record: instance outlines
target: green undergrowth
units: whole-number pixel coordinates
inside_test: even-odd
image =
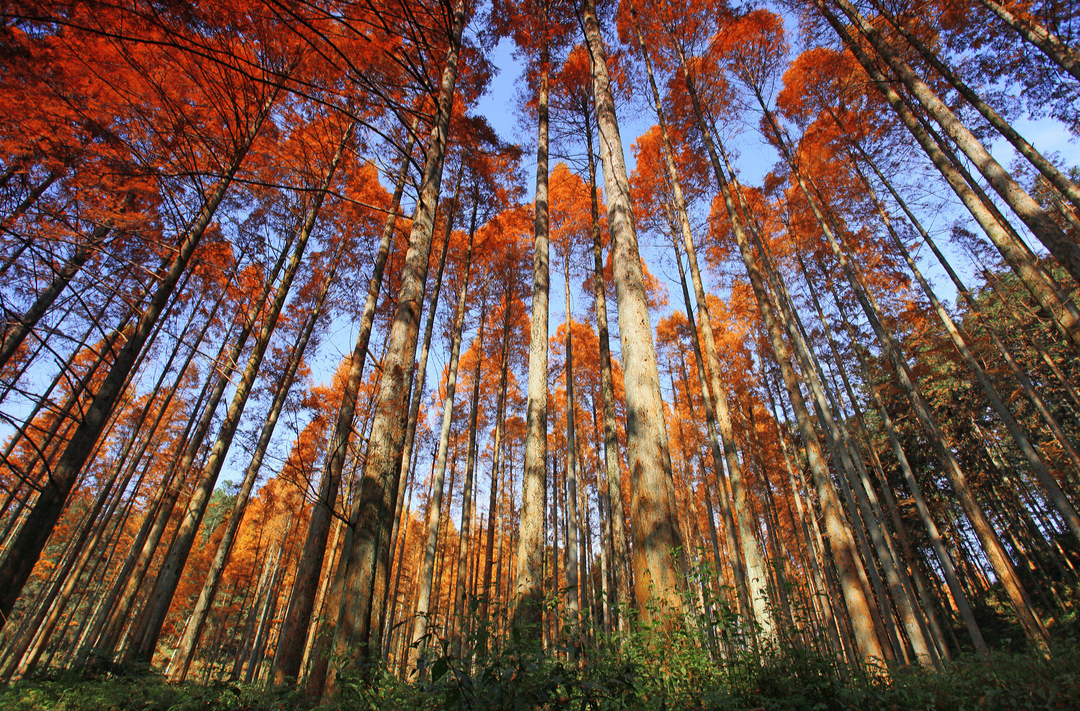
[[[1080,646],[1072,642],[1057,644],[1049,660],[1031,651],[997,652],[987,659],[964,657],[935,672],[907,668],[886,673],[854,672],[829,658],[790,647],[748,652],[717,663],[690,636],[653,630],[630,635],[617,654],[611,647],[581,649],[582,664],[567,663],[564,649],[551,653],[512,647],[490,655],[486,661],[468,664],[445,655],[434,658],[426,681],[406,683],[373,669],[363,679],[344,679],[339,695],[319,707],[301,692],[229,683],[172,685],[156,674],[125,674],[121,669],[89,676],[68,672],[0,687],[0,709],[7,711],[367,711],[396,708],[411,711],[472,709],[477,711],[522,709],[611,710],[621,709],[725,711],[849,709],[1080,709]]]

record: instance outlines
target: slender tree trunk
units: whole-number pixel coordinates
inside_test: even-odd
[[[567,602],[569,633],[570,637],[567,650],[570,662],[575,664],[580,643],[579,632],[581,620],[581,580],[579,574],[579,543],[581,530],[578,506],[578,472],[576,452],[576,427],[574,407],[572,315],[571,310],[570,277],[570,252],[568,244],[564,260],[565,314],[565,361],[564,366],[566,413],[566,439],[565,468],[568,510],[567,545]]]
[[[593,281],[594,301],[598,330],[600,373],[600,388],[602,401],[604,464],[607,486],[606,494],[609,504],[610,537],[612,550],[612,584],[616,592],[615,603],[619,606],[616,615],[617,628],[621,633],[627,629],[623,617],[630,605],[628,578],[629,563],[627,550],[621,479],[618,458],[619,453],[607,311],[606,291],[601,244],[601,236],[596,181],[596,168],[591,121],[587,121],[588,129],[585,133],[587,143],[590,183],[591,229],[594,264]]]
[[[466,12],[464,3],[459,1],[454,8],[447,56],[442,75],[435,119],[430,138],[418,203],[412,226],[393,325],[386,348],[366,466],[349,520],[354,532],[354,542],[348,558],[342,561],[346,568],[343,603],[335,631],[334,655],[346,664],[372,658],[381,652],[378,626],[382,601],[374,593],[377,587],[385,591],[389,570],[389,540],[393,525],[392,510],[397,494],[399,467],[403,446],[407,367],[415,356],[420,318],[432,240],[433,220],[442,173]],[[331,694],[335,689],[335,669],[331,669],[327,687]]]
[[[487,298],[487,289],[482,287],[477,340],[477,358],[473,376],[473,388],[468,429],[468,438],[459,541],[454,604],[451,617],[453,627],[456,631],[452,638],[451,656],[456,659],[460,659],[466,622],[465,617],[465,600],[469,553],[469,541],[473,524],[474,507],[473,494],[477,460],[477,428],[480,400],[480,383],[483,354],[483,341],[486,322]]]
[[[505,411],[508,385],[511,312],[515,297],[512,277],[506,284],[502,339],[500,354],[500,376],[497,394],[493,446],[491,481],[489,489],[488,522],[482,587],[480,593],[481,599],[479,618],[486,626],[488,636],[494,626],[490,619],[490,603],[495,594],[491,587],[492,581],[492,568],[494,561],[494,550],[495,528],[500,518],[497,511],[504,457]],[[485,652],[488,645],[486,638],[481,644],[481,653]]]
[[[460,351],[467,301],[469,279],[476,225],[476,213],[477,205],[474,201],[460,294],[456,306],[446,384],[446,396],[444,400],[442,425],[436,458],[436,464],[429,505],[426,542],[419,582],[419,595],[416,607],[416,620],[410,650],[409,670],[415,669],[423,679],[422,658],[426,647],[431,614],[431,599],[434,577],[435,561],[438,548],[444,490],[444,480],[449,451],[451,429],[458,374]],[[452,480],[450,490],[452,495]]]
[[[410,398],[410,407],[401,462],[401,472],[402,480],[407,482],[415,443],[415,433],[419,418],[419,411],[425,389],[427,364],[433,332],[435,316],[438,307],[447,252],[452,235],[455,215],[458,206],[465,165],[464,160],[458,170],[453,200],[446,218],[446,227],[438,266],[430,299],[421,350],[421,355],[415,372],[419,374],[419,380]],[[399,494],[396,508],[395,525],[391,541],[391,550],[395,550],[401,518],[405,487],[399,487]],[[409,380],[414,380],[411,372]]]

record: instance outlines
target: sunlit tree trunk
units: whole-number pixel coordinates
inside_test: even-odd
[[[407,458],[412,456],[415,445],[415,435],[419,417],[419,411],[425,388],[427,372],[427,364],[441,290],[443,277],[449,245],[453,230],[454,216],[457,207],[463,170],[463,166],[459,171],[455,196],[452,205],[446,216],[446,227],[438,266],[428,309],[421,355],[417,368],[419,381],[412,395],[404,448],[402,457],[403,477],[407,477],[411,470],[407,464]],[[403,512],[400,500],[396,514],[398,521],[391,542],[393,551],[398,537],[398,527],[404,525],[400,522],[403,516],[407,519],[409,513]],[[469,230],[471,235],[475,230],[475,216]],[[403,560],[406,542],[402,541],[401,547]],[[392,622],[394,610],[391,609],[390,622]],[[389,647],[383,653],[388,654]]]
[[[734,504],[734,519],[738,527],[740,547],[735,566],[735,576],[745,610],[759,627],[766,638],[773,637],[775,626],[768,604],[767,577],[763,555],[755,535],[743,483],[742,467],[737,452],[726,389],[720,379],[720,362],[707,301],[679,176],[674,160],[674,152],[659,92],[653,74],[652,63],[637,21],[636,10],[630,10],[634,19],[639,51],[644,59],[660,130],[664,157],[673,194],[677,233],[681,234],[690,269],[690,274],[698,307],[698,319],[708,367],[709,383],[702,377],[702,391],[712,390],[706,400],[706,412],[717,424],[709,423],[718,482],[724,478],[719,449],[715,442],[717,425],[722,439],[722,455],[727,466],[728,479]],[[726,528],[733,525],[731,505],[725,495],[720,501]],[[702,367],[696,329],[693,336],[700,377],[704,376],[706,369]],[[691,325],[695,322],[689,299],[687,298],[687,317]]]
[[[548,325],[549,261],[549,202],[548,191],[549,169],[549,49],[545,38],[540,57],[537,101],[538,123],[537,165],[536,173],[533,274],[524,465],[514,604],[514,620],[518,633],[527,638],[534,631],[527,629],[542,625],[542,607],[544,564],[544,503],[546,490]]]
[[[679,593],[682,587],[682,542],[677,523],[671,465],[657,365],[621,139],[607,67],[607,61],[593,0],[586,0],[581,8],[583,27],[590,57],[593,91],[600,137],[600,150],[605,181],[613,268],[617,296],[627,410],[627,453],[633,487],[632,526],[635,589],[639,612],[648,619],[654,614],[650,609],[659,604],[659,613],[680,618],[683,606]]]

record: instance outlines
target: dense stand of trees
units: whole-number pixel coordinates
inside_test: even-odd
[[[27,2],[3,9],[1,82],[7,118],[0,127],[0,419],[0,678],[111,663],[156,665],[173,680],[227,678],[305,686],[312,695],[334,694],[344,675],[382,665],[403,678],[426,674],[434,654],[480,660],[515,637],[586,663],[591,649],[618,643],[637,622],[685,628],[717,659],[780,643],[863,664],[941,666],[957,654],[1006,644],[1012,627],[1044,654],[1077,602],[1080,560],[1080,183],[1077,169],[1023,137],[1018,117],[1033,116],[1080,136],[1080,10],[1066,2],[819,0],[742,7],[721,2],[378,0],[361,5],[272,1],[174,5]],[[512,42],[523,67],[520,114],[536,132],[511,145],[475,109],[495,70],[489,60],[496,40]],[[757,186],[745,180],[751,156],[774,163]],[[656,124],[634,137],[619,131],[628,114]]]

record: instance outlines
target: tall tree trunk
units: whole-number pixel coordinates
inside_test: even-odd
[[[409,669],[416,669],[423,677],[423,670],[417,666],[427,644],[436,553],[438,549],[439,531],[441,522],[445,472],[449,453],[450,435],[456,391],[461,342],[465,316],[476,223],[477,204],[474,202],[460,293],[457,303],[452,330],[450,354],[443,411],[443,416],[428,514],[426,544],[419,582],[420,586],[416,609],[416,623],[410,648]]]
[[[533,273],[524,464],[514,603],[514,623],[516,630],[526,640],[543,621],[542,605],[545,549],[544,527],[546,488],[547,428],[548,393],[547,388],[549,306],[549,200],[548,191],[549,169],[549,83],[550,61],[548,39],[544,37],[540,60],[538,94],[538,138],[536,174]]]
[[[628,460],[633,484],[632,524],[635,589],[640,614],[650,620],[655,612],[680,620],[683,608],[680,592],[682,586],[683,552],[674,503],[672,472],[658,370],[622,145],[604,49],[593,0],[586,0],[581,8],[585,38],[588,47],[608,207],[609,228],[612,241],[611,255],[617,296],[626,395]]]
[[[345,592],[335,632],[334,656],[346,664],[376,657],[381,650],[378,625],[383,601],[375,593],[376,586],[385,591],[389,567],[389,540],[393,524],[392,510],[397,494],[399,467],[403,446],[407,368],[415,356],[422,305],[432,240],[433,220],[441,179],[466,11],[464,3],[459,1],[454,8],[447,55],[440,85],[437,108],[428,148],[420,194],[412,226],[393,325],[383,359],[383,367],[366,464],[357,498],[349,517],[355,536],[350,556],[341,563],[346,565]],[[328,690],[335,691],[335,668],[328,680]]]
[[[746,609],[767,639],[775,634],[775,624],[768,604],[767,575],[763,555],[756,537],[742,480],[742,467],[739,461],[725,387],[720,379],[720,362],[706,296],[699,268],[684,196],[674,158],[674,152],[659,92],[653,74],[652,63],[637,21],[637,10],[631,9],[639,50],[644,59],[660,130],[664,157],[674,199],[674,209],[686,253],[698,308],[698,319],[708,365],[709,385],[702,383],[703,391],[710,388],[715,408],[715,416],[723,443],[723,456],[726,464],[739,534],[741,558],[736,569],[736,578],[748,605]],[[727,518],[732,514],[726,498],[722,502],[722,511]],[[718,460],[716,464],[718,480],[722,478],[722,470]],[[688,318],[692,324],[694,320],[687,302]],[[701,354],[695,346],[695,354],[700,361]],[[707,401],[706,410],[712,409]],[[699,373],[704,372],[699,363]]]
[[[442,248],[430,299],[419,361],[409,379],[411,383],[414,374],[418,372],[418,381],[410,396],[410,405],[401,464],[401,477],[407,484],[415,443],[415,435],[419,417],[419,411],[425,389],[428,357],[441,290],[447,252],[452,235],[455,215],[458,207],[461,187],[465,166],[464,160],[459,168],[453,198],[446,217],[446,226]],[[405,486],[400,488],[396,507],[395,524],[391,540],[391,550],[395,549],[401,520]]]
[[[745,558],[737,541],[736,535],[743,535],[742,529],[736,527],[732,506],[730,483],[723,470],[724,453],[717,432],[716,415],[703,361],[698,333],[677,241],[672,240],[677,262],[696,368],[706,416],[707,436],[710,446],[728,556],[736,591],[736,610],[742,614],[756,619],[753,597],[747,581]],[[684,364],[679,361],[689,402],[690,387]],[[737,460],[737,455],[732,448],[730,457]],[[728,434],[732,434],[728,417]],[[733,438],[730,443],[734,449]]]

